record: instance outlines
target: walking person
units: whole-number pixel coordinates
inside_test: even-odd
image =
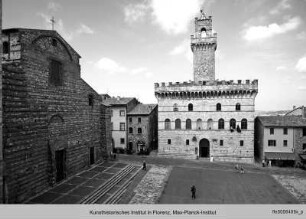
[[[265,167],[265,160],[263,158],[262,163],[262,167]]]
[[[143,168],[141,169],[146,170],[146,163],[144,159],[143,164]]]
[[[194,185],[191,187],[192,199],[196,199],[196,187]]]
[[[238,173],[239,171],[239,165],[237,163],[235,166],[235,169]]]

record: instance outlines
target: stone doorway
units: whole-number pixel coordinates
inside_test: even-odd
[[[210,157],[210,144],[208,139],[202,139],[199,143],[199,157],[208,158]]]
[[[56,182],[59,182],[65,179],[65,171],[66,155],[66,151],[64,150],[59,150],[55,152],[55,156],[56,170]]]
[[[95,154],[94,147],[90,147],[90,165],[93,165],[95,162]]]

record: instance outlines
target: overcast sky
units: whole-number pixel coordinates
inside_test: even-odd
[[[216,57],[216,78],[221,80],[254,79],[259,79],[259,92],[256,99],[256,110],[274,110],[291,109],[293,105],[306,105],[306,0],[85,0],[3,0],[3,28],[21,27],[39,29],[51,29],[50,17],[54,16],[56,21],[55,28],[81,56],[81,76],[99,93],[108,93],[113,96],[137,97],[142,103],[157,103],[154,93],[154,82],[179,82],[193,80],[192,63],[192,55],[190,47],[190,36],[194,30],[193,22],[195,16],[199,16],[199,10],[203,7],[206,14],[213,16],[213,30],[218,33],[218,47]]]

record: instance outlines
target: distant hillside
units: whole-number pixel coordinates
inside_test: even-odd
[[[291,110],[286,110],[270,111],[265,111],[257,110],[259,111],[255,111],[255,116],[276,116],[278,115],[282,116],[289,112]]]

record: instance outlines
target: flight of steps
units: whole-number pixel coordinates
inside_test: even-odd
[[[113,204],[118,202],[128,186],[132,181],[133,179],[141,169],[141,167],[133,165],[129,165],[117,173],[109,179],[94,191],[92,193],[80,200],[79,204],[93,204],[95,203],[104,196],[112,189],[123,180],[130,175],[131,175],[113,194],[104,201],[105,204]]]

